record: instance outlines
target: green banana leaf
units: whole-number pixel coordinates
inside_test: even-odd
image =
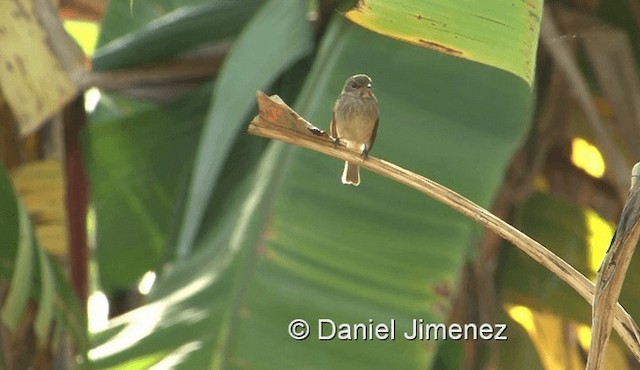
[[[357,3],[356,7],[345,14],[347,18],[364,27],[387,36],[443,53],[489,65],[512,73],[524,79],[529,85],[533,84],[538,38],[531,36],[538,33],[542,14],[543,1],[529,1],[518,4],[505,2],[501,0],[488,0],[480,2],[469,0],[447,1],[387,0],[364,0]]]
[[[193,174],[186,197],[184,216],[178,234],[176,255],[182,256],[188,253],[197,235],[199,226],[211,194],[215,189],[216,183],[234,138],[240,129],[245,126],[244,119],[255,104],[253,100],[257,89],[263,89],[272,83],[283,72],[312,51],[312,38],[311,29],[305,17],[307,9],[306,4],[296,1],[271,1],[265,3],[250,22],[228,56],[217,80],[213,94],[211,107],[207,118],[208,122],[203,131],[195,161]],[[254,65],[257,59],[260,66]]]

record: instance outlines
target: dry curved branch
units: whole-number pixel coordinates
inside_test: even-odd
[[[386,161],[372,157],[363,159],[359,153],[349,151],[345,148],[336,146],[329,135],[306,121],[288,106],[277,96],[268,97],[262,92],[258,92],[257,97],[259,108],[259,115],[254,118],[249,126],[248,133],[289,143],[326,154],[342,160],[352,161],[369,170],[415,189],[440,202],[489,229],[513,244],[568,284],[582,296],[591,305],[594,294],[594,285],[585,277],[566,262],[537,242],[480,206],[455,192],[429,179]],[[640,331],[633,320],[620,304],[616,304],[614,314],[614,327],[639,362],[640,360]]]
[[[631,188],[616,230],[610,245],[597,274],[595,295],[593,302],[592,327],[591,344],[586,369],[593,370],[602,368],[607,343],[609,339],[613,322],[613,310],[620,294],[629,265],[640,236],[640,184],[637,180],[640,175],[640,162],[633,167],[632,173]]]

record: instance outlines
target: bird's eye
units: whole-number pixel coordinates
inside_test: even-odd
[[[357,86],[358,85],[354,82],[351,82],[350,85],[352,88],[356,88]]]

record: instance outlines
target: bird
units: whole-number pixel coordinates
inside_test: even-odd
[[[372,90],[372,79],[365,74],[356,74],[347,79],[341,92],[335,103],[330,128],[330,134],[336,143],[344,144],[346,148],[360,153],[365,159],[373,146],[377,133],[379,118],[378,102]],[[342,183],[356,186],[360,184],[359,166],[346,160],[341,180]]]

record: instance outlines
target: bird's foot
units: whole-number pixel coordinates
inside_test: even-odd
[[[369,149],[365,144],[362,144],[361,149],[361,155],[362,159],[366,159],[368,157]]]
[[[333,139],[334,148],[338,149],[337,148],[338,146],[343,145],[340,140],[340,138],[336,137],[331,137],[332,141]]]

